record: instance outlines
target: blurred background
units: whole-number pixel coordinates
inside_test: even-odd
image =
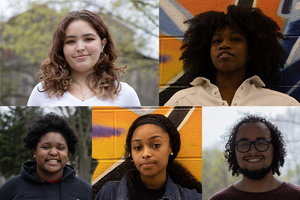
[[[2,106],[0,109],[0,186],[11,177],[20,173],[21,167],[24,162],[30,160],[35,160],[30,156],[30,151],[24,148],[24,144],[21,137],[26,135],[28,127],[33,119],[37,116],[52,112],[64,117],[65,117],[71,127],[79,138],[79,142],[77,144],[77,152],[73,157],[70,153],[68,163],[69,164],[76,168],[76,175],[91,184],[92,171],[91,173],[91,164],[92,156],[91,158],[92,128],[92,115],[91,108],[87,107],[13,107],[6,107]]]
[[[202,176],[203,198],[206,200],[214,194],[237,181],[241,179],[241,177],[232,177],[232,171],[228,171],[228,164],[225,160],[223,152],[228,138],[224,138],[232,127],[239,122],[241,118],[248,114],[256,114],[266,118],[278,127],[283,134],[286,143],[287,155],[285,159],[284,167],[280,168],[281,176],[277,177],[281,180],[300,186],[300,151],[299,147],[300,143],[300,107],[219,107],[203,107],[203,113],[202,117],[203,121],[202,144],[203,150],[202,157],[203,155],[202,166],[203,172]]]
[[[149,106],[158,105],[158,58],[159,52],[158,30],[159,4],[158,0],[64,0],[0,0],[0,47],[1,69],[0,92],[0,105],[19,106],[26,105],[31,91],[38,82],[36,75],[40,67],[41,62],[48,58],[47,50],[52,40],[53,33],[56,26],[65,15],[72,11],[86,9],[96,13],[101,17],[110,30],[117,47],[120,51],[118,55],[118,59],[115,64],[120,67],[127,66],[128,75],[122,75],[121,80],[126,82],[134,88],[140,98],[141,104]]]

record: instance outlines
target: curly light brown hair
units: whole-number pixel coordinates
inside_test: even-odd
[[[99,16],[94,13],[87,10],[80,11],[75,11],[71,12],[63,18],[57,26],[54,32],[52,42],[48,51],[49,58],[42,62],[39,73],[41,75],[38,82],[42,82],[43,88],[40,92],[47,92],[49,98],[51,98],[55,93],[57,98],[58,98],[68,91],[74,81],[72,75],[72,70],[65,58],[63,51],[64,41],[66,37],[66,29],[70,23],[76,20],[83,20],[89,23],[96,31],[102,40],[102,39],[106,38],[107,42],[103,51],[100,56],[98,61],[94,67],[94,72],[89,75],[86,81],[91,90],[95,92],[98,98],[107,99],[109,98],[114,99],[119,93],[121,89],[120,78],[120,71],[126,74],[125,68],[118,67],[113,64],[117,57],[116,48],[112,38],[107,27]]]

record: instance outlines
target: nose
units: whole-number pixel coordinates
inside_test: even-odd
[[[221,50],[226,49],[230,49],[231,47],[229,42],[225,39],[220,43],[219,49]]]
[[[257,152],[256,147],[255,149],[254,143],[252,143],[250,144],[250,148],[249,152]]]
[[[59,153],[58,152],[55,148],[51,148],[49,152],[49,155],[54,156],[55,156]]]
[[[142,157],[145,158],[150,158],[152,156],[151,151],[149,148],[144,148],[144,149]]]
[[[78,41],[77,45],[78,44],[76,48],[76,51],[79,52],[84,51],[85,50],[85,46],[84,46],[83,42],[79,41]]]

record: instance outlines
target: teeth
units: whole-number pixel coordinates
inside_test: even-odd
[[[57,163],[59,161],[57,160],[48,160],[48,162],[53,162]]]
[[[247,161],[252,162],[256,162],[262,160],[260,159],[250,159]]]

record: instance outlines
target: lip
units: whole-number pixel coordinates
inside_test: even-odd
[[[89,54],[83,54],[75,56],[76,59],[84,59],[89,56],[87,55]]]
[[[61,162],[60,161],[59,159],[52,158],[48,158],[50,159],[46,159],[46,161],[48,164],[55,165]]]
[[[249,163],[257,163],[261,161],[262,159],[263,161],[263,157],[248,157],[243,159],[245,160],[245,161]]]
[[[142,168],[150,168],[155,164],[154,160],[153,162],[145,162],[140,165]]]
[[[217,57],[218,58],[224,58],[233,57],[234,56],[230,51],[222,50],[224,51],[220,51]]]

